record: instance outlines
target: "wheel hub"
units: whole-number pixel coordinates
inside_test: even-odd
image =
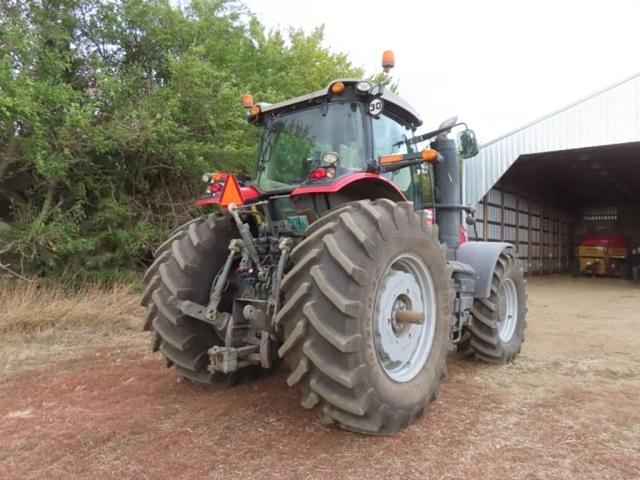
[[[398,336],[405,332],[409,324],[399,322],[396,317],[396,313],[400,310],[411,310],[411,301],[409,297],[404,294],[400,294],[396,299],[393,304],[391,315],[391,325],[394,333]]]
[[[518,314],[518,299],[516,286],[512,279],[508,278],[502,282],[499,290],[498,313],[498,335],[503,342],[509,342],[512,338],[517,324]]]
[[[376,295],[377,299],[374,314],[374,323],[375,345],[379,360],[383,368],[389,377],[398,382],[406,382],[415,377],[423,367],[431,348],[435,331],[435,294],[430,273],[422,260],[412,254],[404,254],[393,260],[384,275]],[[420,313],[423,318],[421,323],[404,323],[397,320],[396,315],[399,310],[409,310]]]

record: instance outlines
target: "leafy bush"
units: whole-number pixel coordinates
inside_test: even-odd
[[[220,170],[248,172],[254,158],[258,132],[246,123],[239,96],[249,90],[257,99],[276,101],[320,88],[336,77],[362,75],[345,57],[322,48],[322,28],[308,34],[296,30],[268,32],[242,4],[228,0],[200,0],[187,4],[162,0],[41,0],[33,2],[6,0],[0,4],[0,223],[0,263],[25,274],[86,280],[121,280],[130,278],[170,229],[192,215],[192,200],[201,193],[200,177],[203,171]]]

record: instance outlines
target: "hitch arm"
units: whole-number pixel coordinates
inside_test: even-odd
[[[237,255],[241,252],[244,245],[243,240],[235,239],[229,243],[229,254],[221,271],[215,281],[208,306],[207,307],[206,316],[210,321],[214,321],[218,312],[217,313],[218,306],[222,298],[223,290],[227,282],[230,270],[233,262]]]
[[[244,242],[244,246],[249,254],[249,256],[259,271],[263,270],[262,269],[256,248],[254,240],[251,234],[249,226],[240,219],[237,206],[231,202],[227,208],[238,228],[238,230]]]

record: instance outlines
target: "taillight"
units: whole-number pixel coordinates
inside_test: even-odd
[[[308,178],[311,180],[321,180],[327,177],[327,172],[325,168],[316,168],[309,173]]]
[[[223,187],[222,186],[220,183],[211,183],[208,188],[209,188],[209,192],[213,194],[221,192]]]
[[[467,230],[464,224],[460,224],[459,240],[459,244],[462,244],[468,241],[468,235]]]
[[[424,211],[426,223],[430,224],[434,224],[434,217],[433,210],[429,209],[424,209]]]

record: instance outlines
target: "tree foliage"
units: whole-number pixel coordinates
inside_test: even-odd
[[[239,96],[249,91],[258,99],[272,102],[318,89],[336,77],[361,76],[344,55],[331,52],[322,46],[323,32],[320,28],[308,34],[298,30],[266,31],[257,18],[240,3],[230,0],[194,0],[188,4],[166,0],[4,0],[0,5],[0,221],[0,261],[19,271],[40,275],[106,279],[122,277],[132,271],[171,228],[189,216],[193,198],[201,192],[200,177],[203,171],[222,170],[248,172],[256,154],[257,132],[245,120]]]

